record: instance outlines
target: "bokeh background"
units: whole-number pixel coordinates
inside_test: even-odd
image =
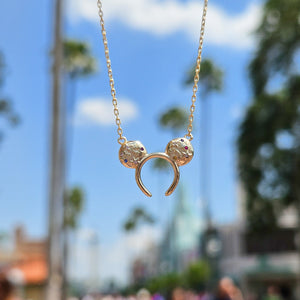
[[[236,289],[241,290],[244,299],[300,299],[300,150],[300,79],[299,74],[300,0],[233,1],[211,0],[209,4],[194,128],[195,157],[192,162],[181,168],[181,180],[176,192],[170,197],[163,196],[173,177],[172,170],[159,160],[147,164],[143,170],[143,180],[154,196],[147,199],[135,184],[134,170],[125,169],[119,162],[117,138],[96,0],[17,1],[12,0],[0,2],[0,169],[0,272],[14,284],[17,294],[25,299],[41,299],[56,300],[89,295],[94,298],[106,295],[133,295],[142,287],[167,299],[175,287],[182,287],[196,297],[218,294],[218,282],[224,276],[230,276]],[[140,140],[149,152],[163,151],[170,140],[184,135],[192,91],[193,74],[197,51],[203,1],[187,0],[103,0],[103,8],[122,125],[127,140]],[[184,298],[193,297],[186,292]]]

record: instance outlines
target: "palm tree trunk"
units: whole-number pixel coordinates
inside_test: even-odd
[[[66,81],[68,87],[66,89],[65,94],[65,98],[67,102],[67,118],[71,117],[72,118],[73,118],[75,110],[76,105],[77,91],[77,82],[76,77],[67,76]],[[69,175],[71,172],[71,165],[73,149],[74,138],[74,129],[73,125],[69,126],[67,121],[65,125],[66,127],[66,143],[67,141],[66,149],[67,154],[68,152],[68,157],[66,161],[66,185],[68,188],[68,183]]]
[[[73,117],[76,100],[76,78],[71,76],[67,76],[66,80],[66,87],[64,97],[67,103],[66,106],[66,118],[64,123],[66,134],[65,133],[67,145],[65,150],[68,154],[68,158],[65,161],[65,180],[66,186],[68,189],[68,183],[69,175],[71,172],[71,164],[73,144],[73,127],[69,126],[67,120],[69,116]],[[64,224],[63,233],[63,256],[64,260],[63,275],[63,299],[67,299],[68,293],[69,282],[68,271],[69,267],[70,243],[69,239],[70,237],[70,231],[68,227],[68,224]],[[67,217],[66,214],[66,208],[68,204],[67,197],[64,197],[64,221]]]
[[[211,104],[207,98],[207,93],[202,93],[201,119],[200,132],[200,141],[201,155],[200,164],[201,182],[200,184],[202,199],[204,214],[205,221],[205,225],[209,228],[211,224],[210,198],[210,140],[211,132],[210,128],[211,120],[211,113],[210,106]]]
[[[63,130],[64,128],[62,120],[64,106],[63,106],[61,94],[61,76],[62,54],[63,53],[61,33],[62,15],[62,0],[56,0],[55,5],[55,18],[54,22],[55,26],[54,59],[52,77],[52,109],[51,142],[50,178],[49,195],[49,210],[48,233],[48,279],[46,291],[46,300],[62,300],[63,273],[63,238],[62,234],[63,230],[63,212],[64,178],[64,137]]]
[[[68,295],[69,278],[68,278],[69,260],[69,232],[68,228],[65,228],[64,231],[64,250],[63,248],[64,256],[64,265],[63,272],[64,270],[63,277],[63,289],[62,293],[63,295],[63,299],[67,299]]]

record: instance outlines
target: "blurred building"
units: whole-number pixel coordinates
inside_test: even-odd
[[[142,255],[141,255],[134,260],[131,267],[131,280],[132,284],[141,283],[141,284],[147,280],[148,279],[157,275],[158,265],[159,247],[155,244],[151,244]]]
[[[159,265],[160,272],[181,272],[192,262],[198,259],[199,251],[199,243],[200,239],[201,225],[199,217],[196,213],[196,211],[189,202],[183,186],[181,184],[178,188],[176,204],[174,212],[168,227],[167,227],[165,235],[162,241],[160,252],[160,267]]]
[[[11,249],[0,248],[0,272],[5,274],[16,286],[20,295],[26,299],[39,300],[44,299],[44,289],[46,282],[48,272],[47,269],[47,262],[46,258],[47,244],[45,239],[33,239],[27,236],[23,227],[20,226],[15,229],[13,241]]]
[[[271,232],[261,232],[251,233],[247,232],[245,225],[245,217],[242,211],[238,222],[228,225],[218,227],[222,243],[222,254],[220,262],[221,271],[223,275],[229,275],[238,280],[246,294],[256,294],[259,296],[265,294],[267,287],[273,285],[277,287],[287,299],[300,299],[296,296],[299,290],[297,292],[297,279],[300,275],[299,256],[297,252],[296,237],[296,227],[297,223],[296,212],[293,210],[287,210],[283,212],[280,222],[281,227]],[[293,294],[295,298],[292,298]]]

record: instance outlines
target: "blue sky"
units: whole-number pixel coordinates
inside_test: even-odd
[[[194,61],[197,48],[201,6],[198,1],[160,0],[103,0],[113,69],[118,97],[123,104],[124,132],[128,140],[140,140],[149,152],[162,151],[172,137],[170,132],[161,130],[158,124],[159,114],[175,104],[189,108],[192,88],[183,85],[185,74]],[[17,223],[25,224],[31,235],[38,236],[45,234],[47,222],[47,196],[50,101],[49,55],[52,36],[52,4],[51,0],[23,2],[13,0],[0,2],[0,48],[6,58],[7,74],[3,93],[13,100],[14,105],[22,120],[20,126],[14,130],[7,128],[4,142],[0,145],[0,197],[2,205],[0,212],[0,229],[8,231]],[[133,206],[140,205],[145,206],[162,222],[169,216],[175,196],[167,198],[162,195],[172,180],[172,174],[166,175],[152,171],[150,164],[143,169],[144,181],[153,193],[153,198],[149,199],[144,196],[135,184],[134,171],[123,167],[118,160],[118,148],[116,130],[109,110],[103,109],[97,116],[97,109],[110,103],[108,83],[95,1],[70,0],[66,6],[65,33],[67,37],[85,40],[90,44],[93,53],[99,61],[99,71],[96,75],[78,82],[75,113],[69,117],[69,123],[74,133],[72,146],[69,185],[78,184],[84,188],[87,202],[80,226],[94,229],[99,235],[102,244],[107,246],[119,240],[122,222]],[[237,129],[243,110],[251,98],[246,69],[256,42],[249,35],[259,20],[259,1],[232,1],[210,0],[208,16],[208,24],[204,45],[203,57],[212,59],[225,72],[223,93],[210,96],[212,109],[211,182],[211,207],[214,220],[220,223],[231,222],[237,217],[237,182],[235,144]],[[191,202],[200,210],[199,167],[200,163],[199,142],[199,113],[201,106],[198,100],[196,111],[194,141],[195,157],[190,164],[181,168],[181,179],[187,190]],[[155,14],[150,18],[145,13],[145,7]]]

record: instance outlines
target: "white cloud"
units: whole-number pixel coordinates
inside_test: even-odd
[[[174,0],[167,0],[163,1],[157,0],[103,0],[104,17],[107,22],[116,21],[120,22],[133,29],[143,31],[162,36],[179,32],[184,32],[194,40],[198,37],[200,29],[200,21],[202,9],[202,1],[198,1],[181,2]],[[206,42],[211,44],[228,46],[236,48],[247,48],[253,44],[253,39],[250,35],[258,25],[261,15],[261,7],[257,4],[251,3],[244,11],[239,14],[233,15],[213,4],[209,4],[206,35]],[[99,23],[99,17],[97,11],[97,6],[94,0],[68,0],[68,13],[70,18],[74,21],[84,20]]]
[[[113,114],[113,107],[110,99],[98,98],[89,98],[79,102],[76,109],[74,120],[76,125],[90,125],[90,124],[106,126],[115,124],[115,117]],[[118,99],[120,114],[122,121],[129,121],[135,119],[138,115],[138,109],[134,102],[124,98],[120,98],[122,99]]]

